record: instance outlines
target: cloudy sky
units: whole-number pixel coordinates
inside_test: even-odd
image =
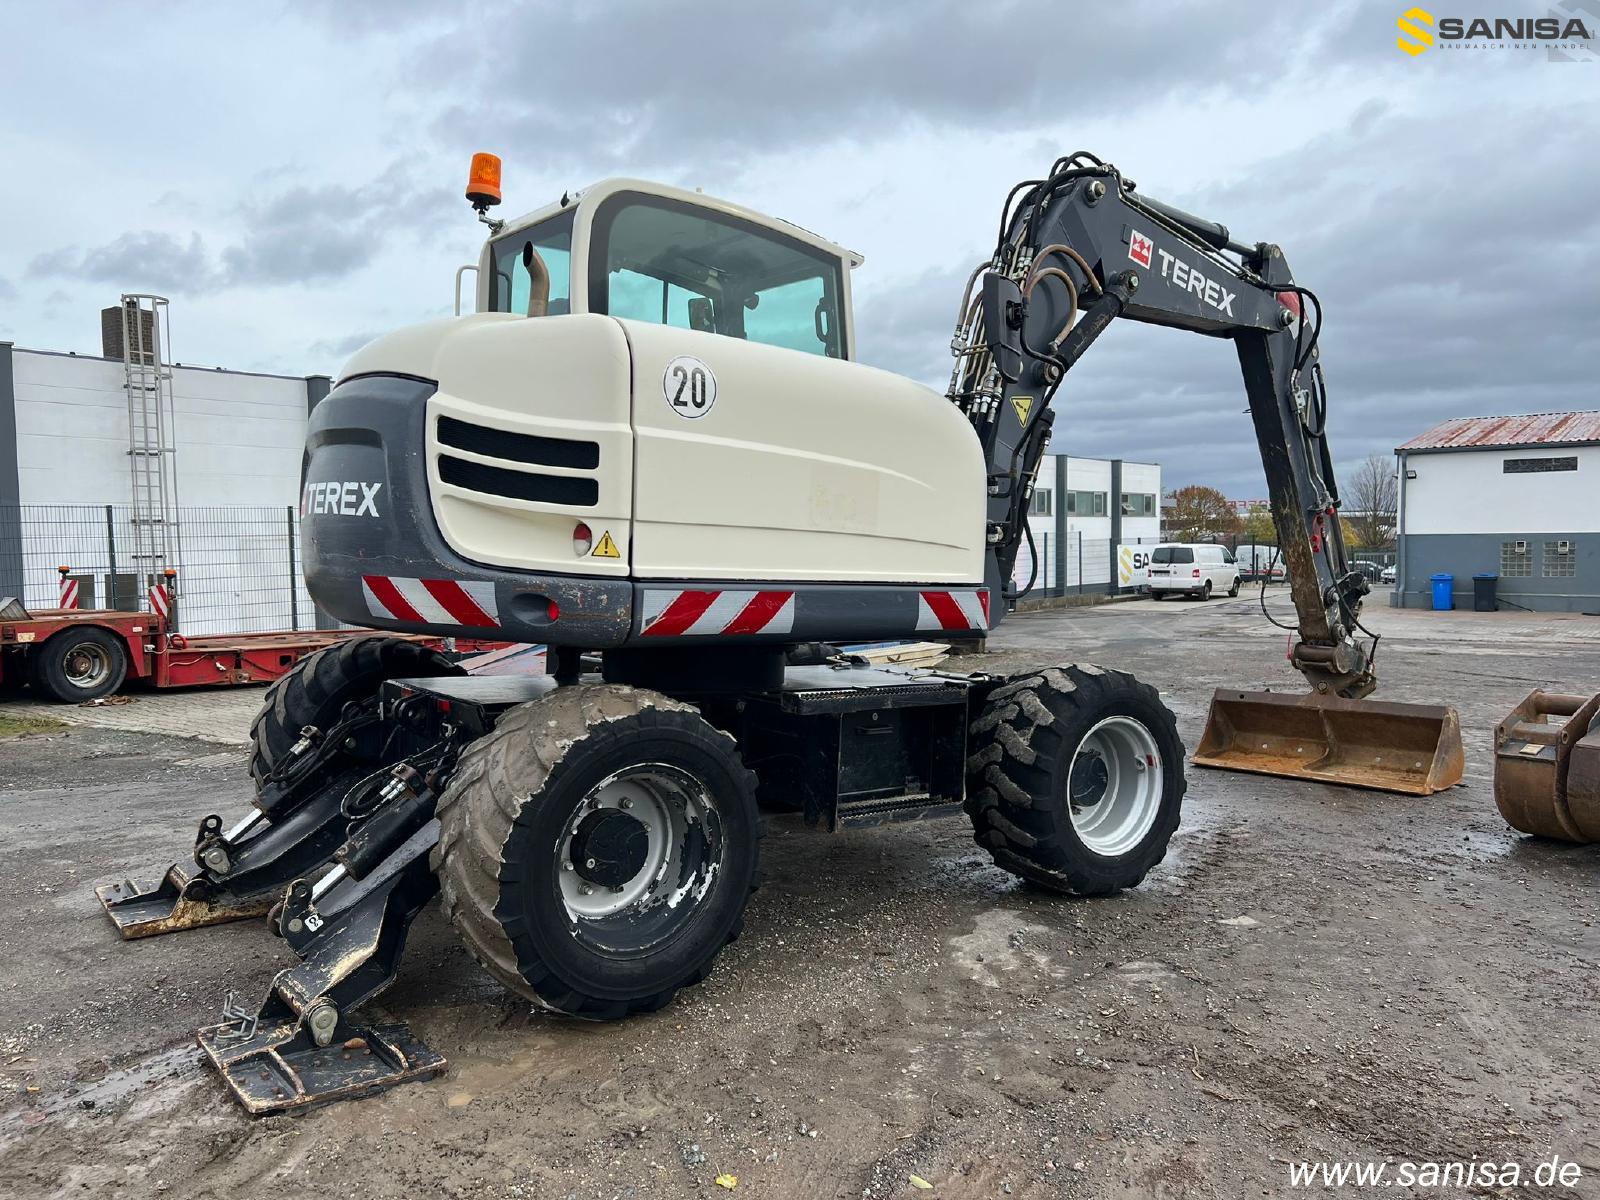
[[[1335,454],[1347,466],[1452,416],[1600,407],[1594,376],[1600,284],[1600,59],[1554,63],[1542,49],[1434,49],[1413,60],[1395,49],[1396,4],[1128,3],[1098,8],[1054,0],[778,4],[727,0],[439,5],[415,0],[151,5],[63,2],[9,5],[1,46],[0,337],[28,347],[98,352],[98,310],[124,291],[158,291],[172,298],[173,351],[180,361],[291,373],[335,372],[346,354],[380,331],[450,310],[454,267],[475,258],[482,233],[461,195],[470,153],[487,148],[505,157],[506,212],[526,211],[606,175],[634,174],[694,187],[794,220],[866,255],[854,278],[861,356],[943,389],[956,296],[968,270],[992,248],[999,204],[1011,185],[1079,147],[1115,162],[1149,194],[1227,223],[1242,239],[1280,242],[1301,281],[1322,296]],[[1190,335],[1123,324],[1106,334],[1062,386],[1055,448],[1163,463],[1168,485],[1211,483],[1242,499],[1264,491],[1232,347]],[[1546,14],[1546,3],[1499,0],[1496,14]],[[1600,0],[1564,0],[1599,33]]]

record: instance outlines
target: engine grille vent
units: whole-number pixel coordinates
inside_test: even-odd
[[[594,478],[546,475],[507,469],[441,454],[438,460],[439,476],[444,483],[471,490],[520,500],[585,507],[596,505],[598,497],[598,482]]]
[[[441,415],[437,428],[437,441],[453,448],[487,456],[541,466],[588,470],[598,468],[600,447],[594,442],[522,434],[485,427]]]

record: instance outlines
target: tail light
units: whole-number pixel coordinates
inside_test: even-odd
[[[1201,577],[1202,571],[1198,568],[1194,568],[1192,571],[1192,577],[1197,579]]]
[[[580,521],[575,524],[573,532],[573,548],[575,556],[582,557],[588,556],[593,547],[593,538],[592,531],[586,523]]]

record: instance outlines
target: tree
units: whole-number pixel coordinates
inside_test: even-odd
[[[1238,534],[1241,528],[1241,522],[1234,507],[1220,491],[1199,484],[1173,490],[1168,495],[1171,505],[1167,515],[1168,536],[1172,540],[1182,542],[1204,542],[1219,541]]]
[[[1276,528],[1269,508],[1265,506],[1253,506],[1242,521],[1242,534],[1247,542],[1258,545],[1276,545],[1277,539]]]
[[[1393,547],[1397,524],[1398,490],[1396,467],[1392,457],[1380,454],[1372,454],[1358,465],[1347,479],[1342,497],[1342,512],[1354,534],[1354,544],[1366,549],[1387,549]]]

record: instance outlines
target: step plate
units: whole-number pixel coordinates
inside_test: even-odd
[[[199,1029],[195,1038],[240,1104],[252,1115],[266,1115],[303,1110],[336,1101],[358,1098],[404,1083],[430,1079],[447,1070],[448,1060],[412,1036],[406,1024],[394,1023],[353,1029],[348,1037],[325,1048],[309,1044],[298,1021],[251,1032],[249,1022],[235,1021]]]

